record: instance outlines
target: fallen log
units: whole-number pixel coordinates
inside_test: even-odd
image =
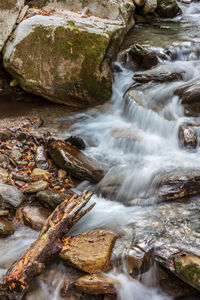
[[[61,249],[63,236],[71,229],[74,224],[78,222],[81,218],[91,210],[95,204],[92,205],[84,211],[80,211],[88,202],[91,198],[92,194],[85,190],[79,197],[76,193],[70,200],[66,200],[59,205],[52,213],[46,221],[40,233],[38,238],[10,267],[6,273],[0,280],[0,300],[8,300],[21,299],[24,293],[33,279],[40,274],[41,274],[45,267]]]

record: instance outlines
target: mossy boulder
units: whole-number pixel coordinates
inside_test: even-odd
[[[112,74],[109,67],[110,63],[122,41],[127,29],[121,21],[115,21],[86,16],[83,18],[80,14],[65,10],[58,9],[53,15],[49,16],[37,15],[21,22],[17,28],[12,38],[7,44],[4,53],[4,65],[7,71],[16,79],[23,89],[29,92],[43,97],[55,102],[77,107],[86,107],[94,104],[98,104],[110,98],[112,91]]]
[[[0,0],[0,52],[13,29],[14,26],[16,22],[21,9],[24,4],[24,0]]]
[[[157,11],[160,17],[167,18],[172,18],[174,17],[181,12],[181,11],[176,1],[177,0],[158,0],[157,5]]]

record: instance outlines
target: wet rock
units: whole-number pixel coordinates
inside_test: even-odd
[[[8,216],[9,215],[9,211],[7,210],[1,210],[0,208],[0,214],[1,218],[3,216]]]
[[[37,167],[42,169],[46,169],[48,168],[48,164],[46,152],[44,146],[38,146],[36,151],[35,158],[36,165]]]
[[[36,196],[38,199],[44,206],[49,207],[53,209],[57,206],[62,202],[67,199],[70,199],[74,194],[75,193],[70,190],[65,191],[65,193],[60,193],[55,191],[49,190],[45,190],[43,191],[38,192]]]
[[[110,0],[103,3],[100,1],[90,1],[87,5],[95,15],[82,17],[81,13],[75,13],[81,11],[83,7],[83,2],[67,1],[63,1],[62,6],[56,0],[50,7],[56,5],[56,9],[51,11],[51,16],[36,15],[21,22],[17,27],[12,38],[6,45],[4,53],[4,65],[7,70],[19,83],[22,88],[29,92],[43,97],[55,102],[77,107],[87,107],[92,104],[99,103],[109,99],[112,93],[112,74],[110,68],[110,63],[111,59],[116,53],[123,41],[125,34],[134,25],[133,14],[135,6],[131,0],[117,1]],[[74,10],[74,8],[81,6],[80,10]],[[48,52],[50,44],[52,51]],[[96,18],[97,11],[101,12]],[[106,17],[112,17],[109,21]],[[24,33],[22,37],[21,32]]]
[[[153,67],[157,65],[158,63],[158,59],[155,53],[152,51],[142,47],[142,46],[138,44],[134,44],[136,45],[132,46],[128,53],[129,53],[130,57],[134,60],[137,65],[145,69],[148,69]]]
[[[57,165],[61,168],[67,171],[73,176],[81,180],[88,180],[93,182],[97,182],[101,180],[104,176],[104,172],[98,165],[94,160],[88,157],[82,152],[74,146],[73,147],[70,143],[66,143],[59,141],[55,142],[52,142],[49,146],[49,153],[52,158]]]
[[[179,142],[181,147],[184,147],[188,149],[195,149],[197,146],[198,140],[196,131],[194,129],[190,128],[186,125],[181,125],[179,128],[178,134]]]
[[[0,219],[0,237],[5,236],[6,236],[10,235],[14,233],[14,229],[13,228],[6,220]]]
[[[101,229],[97,229],[95,230],[91,230],[71,238],[67,238],[61,252],[60,253],[60,257],[68,263],[78,269],[84,271],[88,273],[105,272],[110,268],[110,258],[113,246],[118,236],[116,233],[107,230]]]
[[[77,279],[74,285],[78,291],[88,294],[96,295],[105,294],[116,294],[115,285],[119,284],[118,281],[110,277],[103,274],[92,274],[90,275],[86,275]]]
[[[27,186],[24,189],[24,193],[36,193],[43,190],[47,189],[49,184],[47,181],[39,180],[41,181],[38,181],[31,183]]]
[[[41,230],[41,229],[44,224],[46,220],[49,216],[51,214],[51,210],[47,209],[48,208],[41,207],[25,206],[24,208],[23,206],[22,212],[24,221],[24,225],[25,224],[29,226],[33,229],[38,231]]]
[[[68,142],[77,147],[78,149],[83,150],[86,148],[85,142],[84,142],[82,138],[76,136],[72,136],[70,137],[64,141],[67,142]]]
[[[150,13],[152,13],[156,10],[157,6],[157,0],[146,0],[145,3],[144,7],[143,8],[143,13],[146,15]]]
[[[0,153],[0,164],[5,163],[3,162],[8,163],[9,160],[8,159],[7,155]]]
[[[0,184],[0,203],[1,203],[3,208],[11,207],[16,208],[18,208],[24,200],[24,196],[22,192],[18,189],[16,187],[4,184]]]
[[[179,80],[183,80],[182,73],[175,72],[171,73],[169,72],[165,72],[163,73],[138,73],[134,74],[133,78],[136,82],[143,83],[147,83],[151,81],[154,82],[159,82],[161,83],[174,81]]]
[[[180,97],[180,101],[183,106],[185,110],[185,114],[187,115],[196,116],[200,113],[200,88],[199,86],[200,82],[199,80],[197,81],[193,81],[185,84],[179,88],[174,92],[174,94],[179,96]]]
[[[3,130],[1,131],[0,132],[0,140],[4,142],[5,142],[11,139],[13,135],[12,134],[9,130]]]
[[[1,26],[0,31],[0,51],[1,51],[10,34],[13,30],[14,26],[16,22],[21,9],[24,4],[25,1],[23,0],[7,1],[1,0],[0,3],[0,22]]]
[[[24,185],[24,182],[32,182],[33,181],[28,174],[24,174],[12,173],[13,180],[14,179],[15,179],[19,181],[22,181]]]
[[[157,283],[160,289],[166,294],[176,299],[186,300],[187,299],[193,299],[192,295],[196,295],[200,293],[195,289],[181,280],[179,278],[169,271],[161,266],[162,265],[157,265],[157,271],[158,283]],[[192,298],[184,298],[188,296]]]
[[[1,168],[0,169],[0,180],[2,183],[6,183],[8,181],[8,177],[9,175],[7,171],[5,169]]]
[[[200,171],[182,171],[184,172],[180,172],[168,173],[164,175],[160,175],[157,184],[157,200],[162,201],[173,200],[200,194]]]
[[[157,11],[159,16],[165,18],[172,18],[178,15],[181,11],[176,1],[177,0],[158,0],[157,5]]]
[[[127,269],[130,275],[131,275],[134,277],[138,276],[138,275],[148,271],[151,265],[152,250],[146,251],[136,245],[134,245],[129,249],[127,254],[126,257],[126,261]]]
[[[27,140],[29,136],[26,132],[20,132],[17,137],[17,140],[22,141]]]
[[[156,248],[155,253],[155,259],[162,265],[170,271],[174,273],[175,275],[188,284],[197,289],[200,290],[200,257],[194,254],[186,252],[180,249],[171,247],[166,245],[161,247]]]
[[[47,171],[39,168],[35,168],[31,173],[31,176],[34,181],[37,181],[45,179],[48,180],[51,176],[51,174]]]

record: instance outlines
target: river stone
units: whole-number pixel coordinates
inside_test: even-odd
[[[104,171],[98,165],[94,160],[88,157],[81,151],[77,148],[69,143],[70,142],[65,143],[61,141],[54,141],[56,142],[51,142],[49,146],[49,153],[52,158],[57,165],[68,172],[73,176],[81,180],[88,180],[94,182],[98,182],[102,179],[104,175]]]
[[[49,216],[51,214],[51,210],[47,209],[48,208],[41,207],[25,206],[24,208],[23,206],[22,212],[24,221],[24,225],[25,224],[29,226],[33,229],[38,231],[41,230],[41,229],[44,224],[46,220]]]
[[[191,128],[186,125],[181,125],[179,128],[178,135],[179,139],[179,143],[181,147],[184,147],[188,149],[195,149],[197,147],[198,139],[197,134],[195,130]]]
[[[47,157],[45,149],[43,145],[42,146],[38,146],[36,151],[35,158],[36,166],[39,168],[43,169],[47,169],[48,167]]]
[[[155,249],[155,258],[157,262],[158,262],[170,271],[174,273],[175,275],[188,284],[197,289],[200,290],[200,257],[194,254],[172,247],[165,245],[167,246],[162,246]]]
[[[180,13],[180,9],[176,1],[177,0],[157,0],[157,11],[160,17],[168,18],[172,18],[176,16],[176,15]]]
[[[13,29],[16,22],[21,9],[24,4],[25,1],[23,0],[0,0],[0,52]]]
[[[6,183],[8,181],[8,177],[9,175],[7,171],[7,170],[4,169],[0,167],[0,181],[2,181],[2,183]]]
[[[6,220],[0,219],[0,237],[2,236],[6,236],[10,235],[14,233],[14,229],[13,228]]]
[[[145,15],[146,15],[150,13],[152,13],[156,10],[157,6],[157,0],[146,0],[145,3],[144,8],[143,6],[143,11]]]
[[[65,200],[68,199],[68,200],[71,199],[72,195],[73,197],[75,193],[70,190],[65,191],[65,193],[61,193],[51,190],[46,190],[38,192],[36,196],[41,203],[46,207],[51,207],[49,208],[55,209],[56,207],[57,206]]]
[[[60,257],[69,264],[73,266],[78,269],[88,273],[105,272],[110,268],[110,260],[112,249],[114,245],[115,241],[118,237],[117,233],[103,229],[97,229],[88,231],[71,238],[66,238],[65,243],[60,253]]]
[[[116,293],[115,286],[116,285],[120,283],[117,280],[105,275],[100,273],[101,274],[94,274],[86,275],[81,277],[76,280],[74,285],[78,291],[88,294],[96,295],[107,294],[114,294]]]
[[[39,168],[35,168],[31,173],[31,176],[34,181],[37,181],[45,179],[48,180],[51,176],[51,174],[47,171]]]
[[[43,190],[47,189],[49,184],[47,181],[39,180],[41,181],[32,182],[34,183],[29,183],[29,185],[24,188],[24,193],[36,193]]]
[[[176,72],[170,73],[171,72],[155,73],[146,72],[142,73],[135,73],[133,77],[133,78],[136,82],[143,83],[147,83],[151,81],[154,82],[159,82],[161,83],[174,81],[178,80],[182,80],[183,78],[181,73]]]
[[[167,173],[163,175],[159,175],[159,179],[155,181],[157,193],[156,198],[159,201],[165,201],[179,199],[191,196],[200,194],[200,171],[179,171],[175,172]]]
[[[16,187],[5,184],[0,184],[0,203],[1,203],[3,208],[7,208],[11,207],[14,208],[18,208],[24,200],[24,196],[22,192],[18,189]]]
[[[137,65],[143,67],[141,68],[147,69],[152,68],[152,67],[157,65],[158,63],[158,59],[155,53],[152,51],[146,48],[145,48],[138,44],[134,44],[128,52],[129,55],[134,61]]]
[[[151,265],[151,262],[152,250],[150,250],[146,252],[141,248],[136,245],[134,245],[127,251],[126,260],[127,269],[128,273],[134,277],[134,278],[140,274],[141,274],[148,271]]]
[[[134,4],[140,7],[141,7],[145,4],[145,0],[133,0]]]
[[[196,80],[194,81],[190,81],[183,85],[174,92],[174,94],[179,96],[180,97],[180,101],[183,106],[185,110],[185,114],[187,115],[196,116],[200,113],[200,80]]]
[[[133,26],[133,18],[134,4],[126,5],[129,1],[122,1],[118,6],[123,5],[127,10],[127,27],[122,19],[117,20],[113,20],[91,16],[87,16],[83,18],[81,14],[68,10],[59,8],[55,10],[51,16],[36,15],[21,22],[14,33],[13,38],[7,44],[4,53],[4,66],[9,73],[15,78],[23,89],[33,94],[45,97],[51,101],[77,107],[83,107],[108,100],[112,93],[112,73],[110,69],[110,63],[120,46],[127,31],[128,27]]]
[[[4,142],[5,142],[11,139],[13,135],[9,130],[4,130],[0,131],[0,140]]]

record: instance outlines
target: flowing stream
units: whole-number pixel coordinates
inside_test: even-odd
[[[159,65],[152,70],[159,73],[166,72],[181,72],[184,79],[165,83],[148,84],[144,89],[140,90],[140,97],[144,103],[140,105],[129,98],[128,94],[124,95],[127,90],[133,82],[134,70],[130,70],[117,63],[123,71],[115,74],[112,99],[104,105],[72,116],[74,124],[71,128],[71,134],[81,136],[86,143],[86,154],[96,159],[104,168],[107,172],[101,183],[94,187],[85,182],[76,189],[79,193],[83,188],[92,189],[95,193],[91,201],[96,203],[96,207],[73,228],[72,234],[77,234],[86,230],[101,227],[110,228],[125,236],[129,228],[132,228],[135,239],[146,244],[150,243],[157,245],[167,244],[176,245],[200,255],[199,197],[167,203],[157,203],[150,198],[155,186],[155,179],[167,172],[200,170],[200,155],[199,145],[195,151],[188,151],[180,148],[178,142],[178,126],[185,122],[200,122],[200,118],[185,117],[178,96],[174,96],[174,91],[185,82],[200,78],[200,36],[198,27],[200,26],[200,2],[195,2],[188,4],[180,4],[183,14],[172,20],[167,20],[149,25],[137,25],[132,31],[124,47],[125,49],[132,40],[157,51],[157,53],[163,54],[165,49],[169,49],[174,56],[164,55],[159,55]],[[109,275],[118,279],[120,283],[118,294],[119,300],[164,300],[170,298],[158,290],[155,285],[149,285],[149,279],[156,275],[155,271],[148,277],[140,282],[129,277],[125,269],[122,274],[116,270]],[[37,234],[32,230],[22,228],[6,241],[0,241],[0,264],[2,273],[12,261],[36,238]],[[50,291],[44,282],[40,282],[40,287],[35,299],[60,299],[58,288]],[[111,188],[110,194],[114,200],[103,198],[101,192],[106,187],[117,187],[117,191]],[[63,138],[68,136],[69,132],[64,132],[61,125],[57,135]],[[63,277],[59,275],[53,285],[59,287]],[[65,119],[64,115],[53,122],[63,124]],[[60,272],[64,274],[63,265]]]

